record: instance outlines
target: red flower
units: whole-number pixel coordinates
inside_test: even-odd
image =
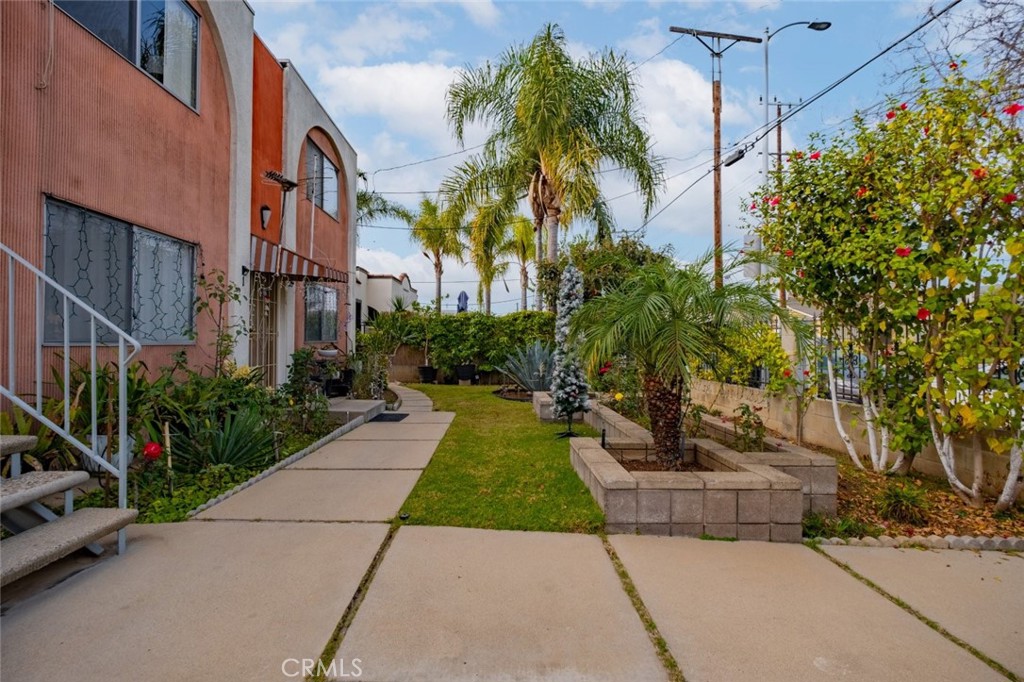
[[[801,278],[804,278],[804,271],[805,270],[801,269],[797,271],[797,275]]]
[[[927,308],[920,307],[917,313],[917,318],[922,321],[926,320],[930,317],[931,313]]]
[[[984,178],[988,175],[987,171],[984,167],[981,167],[973,169],[972,174],[974,178],[979,180]]]
[[[895,251],[896,255],[900,257],[907,257],[912,253],[912,249],[909,247],[897,247]]]
[[[794,253],[793,250],[789,249],[788,248],[785,252],[785,255],[788,257],[792,257]]]
[[[804,369],[803,374],[805,377],[810,376],[810,372],[809,370],[805,370]]]
[[[856,198],[861,198],[865,196],[868,192],[868,190],[866,187],[862,186],[856,192]]]
[[[897,116],[896,115],[895,111],[889,111],[886,115],[887,120],[891,120],[895,118]]]
[[[1015,116],[1018,112],[1024,111],[1024,106],[1017,102],[1014,102],[1008,106],[1003,109],[1003,112],[1011,116]]]
[[[821,155],[821,151],[816,151],[812,153],[811,153],[809,157],[810,160],[816,160],[820,159]]]
[[[612,361],[607,361],[599,370],[599,374],[603,375],[612,369],[613,365]]]
[[[949,69],[952,70],[957,70],[959,65],[954,61],[949,63]]]
[[[160,458],[162,454],[162,446],[156,442],[150,441],[145,444],[143,451],[144,458],[148,461],[154,461]]]
[[[753,211],[757,209],[757,202],[755,201],[753,202],[752,202],[750,206],[750,210]]]
[[[901,104],[899,108],[902,110],[907,110],[908,106],[909,105],[905,102]]]
[[[930,130],[930,126],[924,126],[923,131],[924,135],[926,136],[929,134]]]
[[[777,195],[776,195],[769,200],[769,205],[773,207],[778,205],[780,202],[781,197]]]
[[[1002,197],[1001,200],[1003,203],[1010,204],[1016,202],[1018,199],[1018,194],[1011,192]]]
[[[792,371],[788,368],[783,371],[783,375],[786,379],[787,378],[791,377],[792,373]]]

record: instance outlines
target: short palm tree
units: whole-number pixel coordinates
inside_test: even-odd
[[[453,257],[461,261],[464,248],[461,236],[461,215],[449,209],[442,209],[436,201],[426,196],[421,199],[418,213],[412,223],[411,237],[423,250],[423,255],[432,263],[435,275],[435,301],[436,311],[440,313],[442,297],[441,290],[443,270],[443,258]]]
[[[388,199],[376,192],[368,189],[366,172],[357,169],[357,175],[363,186],[357,188],[356,201],[356,226],[366,225],[383,218],[396,218],[410,224],[414,221],[414,215],[404,206]]]
[[[692,369],[702,362],[711,363],[728,330],[767,320],[777,313],[789,323],[789,316],[779,310],[769,289],[747,282],[728,282],[716,290],[709,267],[714,255],[709,252],[695,262],[679,267],[669,262],[645,266],[615,290],[585,302],[572,320],[573,335],[579,341],[581,355],[592,367],[622,353],[635,359],[641,375],[642,386],[656,451],[660,459],[669,466],[678,461],[681,430],[682,403],[689,391]],[[726,270],[726,274],[742,266],[733,262]]]
[[[568,52],[565,35],[557,25],[547,24],[528,45],[509,48],[496,63],[462,71],[447,91],[447,118],[459,143],[463,142],[466,125],[478,121],[490,125],[490,133],[481,151],[460,164],[442,186],[453,202],[469,207],[495,192],[527,197],[537,226],[543,224],[547,234],[547,261],[557,262],[559,227],[578,217],[606,225],[610,216],[602,199],[598,176],[602,163],[612,164],[632,179],[644,203],[646,217],[663,182],[662,161],[651,152],[651,143],[636,98],[632,64],[610,50],[577,62]]]

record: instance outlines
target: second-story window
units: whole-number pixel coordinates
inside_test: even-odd
[[[86,29],[163,85],[168,90],[192,108],[197,108],[198,54],[199,19],[191,8],[181,0],[55,0],[55,4]]]
[[[337,169],[316,144],[307,139],[306,166],[306,195],[319,207],[334,218],[338,220],[338,195],[339,189]]]

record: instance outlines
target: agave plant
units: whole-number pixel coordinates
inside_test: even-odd
[[[553,350],[550,345],[537,340],[533,345],[522,347],[508,357],[504,365],[497,368],[516,383],[527,391],[547,391],[551,389],[553,370]]]
[[[194,473],[213,465],[229,465],[234,467],[250,469],[262,469],[272,463],[274,458],[274,435],[266,427],[258,410],[251,408],[227,416],[220,425],[209,415],[190,415],[184,431],[175,433],[174,441],[174,464],[179,471]]]

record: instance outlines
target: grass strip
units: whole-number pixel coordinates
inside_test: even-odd
[[[346,609],[325,646],[319,658],[318,674],[305,677],[306,682],[327,682],[326,671],[330,669],[330,665],[355,617],[376,574],[400,526],[396,523],[392,523],[384,540],[367,569]]]
[[[452,412],[456,415],[426,469],[400,511],[409,515],[405,523],[416,525],[449,526],[504,530],[595,533],[603,529],[604,516],[569,461],[569,439],[557,439],[557,433],[565,430],[565,424],[539,422],[530,403],[505,400],[493,394],[493,386],[451,386],[417,385],[417,389],[432,399],[436,410]],[[586,436],[598,436],[596,432],[582,424],[575,424],[572,430]]]
[[[1018,676],[1001,664],[947,630],[938,623],[932,620],[901,599],[891,594],[869,579],[859,573],[843,562],[827,553],[817,542],[805,542],[804,544],[820,554],[844,571],[871,589],[911,615],[953,643],[969,652],[984,663],[1013,682],[1022,682]]]
[[[601,537],[605,550],[611,561],[623,587],[644,627],[671,682],[686,682],[679,666],[641,597],[626,569],[606,536],[602,533]]]

